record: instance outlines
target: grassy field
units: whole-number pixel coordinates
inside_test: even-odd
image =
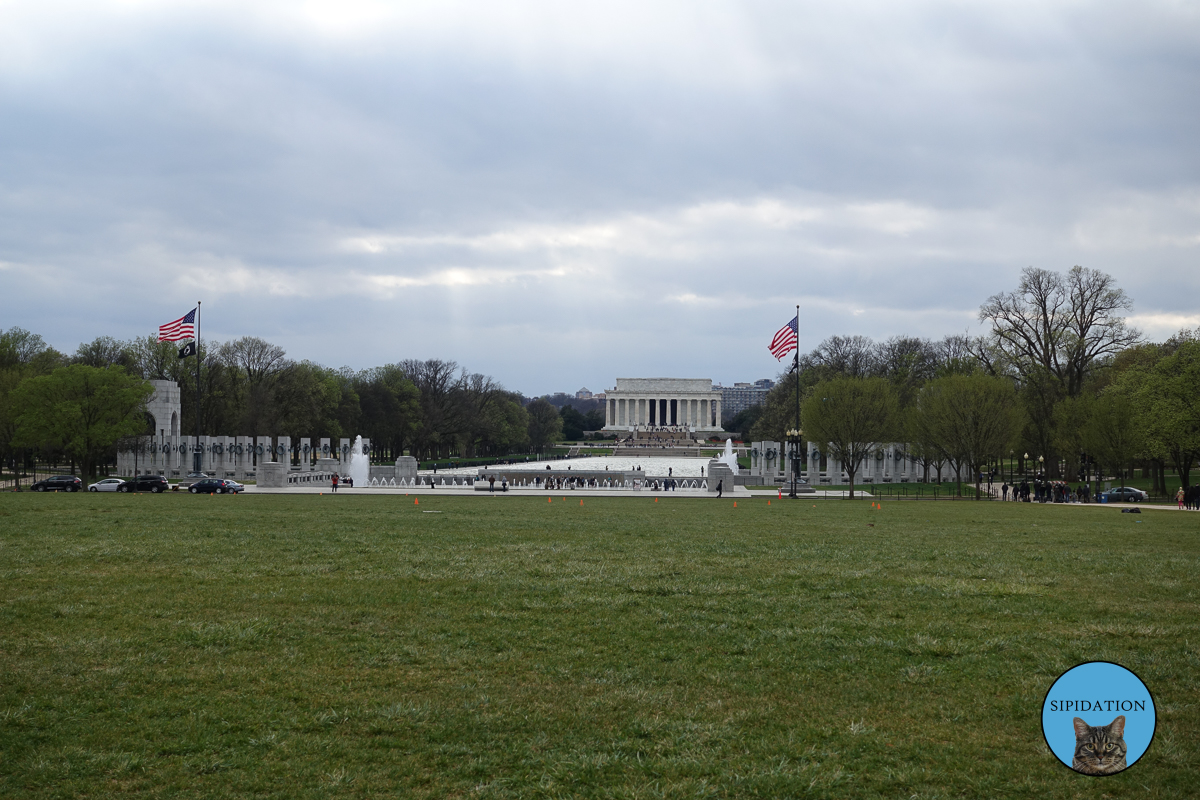
[[[1195,796],[1200,743],[1197,567],[1200,514],[993,503],[889,503],[876,512],[869,502],[663,499],[489,498],[348,496],[8,495],[0,496],[0,786],[1,797],[577,797],[969,797],[1094,798]],[[1079,661],[1120,661],[1147,681],[1159,709],[1158,737],[1142,760],[1123,775],[1097,780],[1073,774],[1051,756],[1039,731],[1040,704],[1054,677]]]

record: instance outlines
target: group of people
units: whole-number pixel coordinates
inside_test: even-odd
[[[600,482],[597,478],[573,477],[564,478],[551,476],[546,478],[544,482],[546,490],[589,488],[599,488]],[[540,477],[535,480],[535,485],[539,485],[542,481]]]
[[[349,488],[353,488],[353,479],[348,475],[343,478],[337,473],[333,473],[331,480],[331,491],[336,493],[339,485],[342,485]]]
[[[1194,510],[1200,510],[1200,484],[1189,487],[1180,487],[1176,494],[1176,498],[1179,509]]]
[[[1068,483],[1061,481],[1049,481],[1038,478],[1031,482],[1025,479],[1019,484],[1010,486],[1007,482],[1001,486],[1001,499],[1021,502],[1086,503],[1091,502],[1091,490],[1089,484],[1083,483],[1073,489]]]

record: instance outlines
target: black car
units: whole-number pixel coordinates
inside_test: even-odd
[[[1149,499],[1148,494],[1142,490],[1131,487],[1117,487],[1102,493],[1102,496],[1105,502],[1143,502]]]
[[[233,481],[215,478],[208,478],[194,483],[189,487],[188,491],[192,493],[212,493],[216,494],[231,493],[237,493],[243,490],[242,485]]]
[[[141,475],[125,481],[116,489],[120,492],[145,492],[158,493],[165,492],[170,490],[170,486],[166,478],[160,475]]]
[[[56,491],[77,492],[83,489],[82,481],[79,477],[66,475],[59,475],[50,477],[32,484],[30,488],[33,491],[41,492],[50,491]]]

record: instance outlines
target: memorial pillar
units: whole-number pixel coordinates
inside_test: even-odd
[[[311,471],[311,443],[309,438],[299,438],[299,445],[300,467],[301,471]]]
[[[263,464],[273,460],[272,446],[271,437],[260,437],[256,438],[256,445],[254,449],[255,459],[255,470]]]
[[[276,460],[284,462],[287,468],[285,472],[291,468],[291,436],[277,437]]]
[[[253,437],[245,436],[238,436],[239,445],[242,451],[239,456],[240,468],[244,477],[248,477],[253,474],[255,459],[254,448],[255,450],[255,441]]]

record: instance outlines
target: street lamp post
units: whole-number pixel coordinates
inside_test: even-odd
[[[791,486],[789,494],[790,498],[795,499],[797,496],[797,482],[800,465],[800,455],[799,450],[801,442],[802,431],[795,428],[786,431],[787,440],[791,446],[792,474]]]

